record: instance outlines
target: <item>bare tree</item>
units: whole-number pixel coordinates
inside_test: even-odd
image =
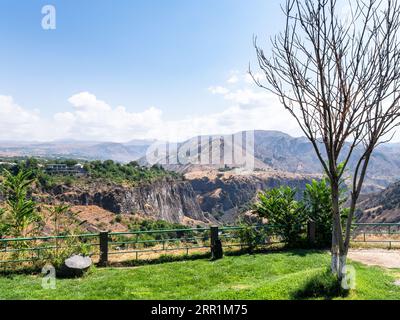
[[[266,77],[266,84],[252,76],[259,86],[276,94],[283,105],[297,121],[303,132],[311,142],[327,176],[330,180],[331,188],[333,229],[332,234],[332,271],[342,278],[350,241],[352,221],[372,153],[378,145],[391,140],[392,129],[399,125],[400,73],[400,44],[399,39],[400,17],[400,6],[398,0],[352,0],[345,7],[334,0],[286,0],[286,5],[282,8],[286,18],[286,26],[284,31],[272,40],[272,58],[267,58],[255,39],[254,43],[257,53],[259,65]],[[342,222],[339,194],[339,185],[350,160],[355,158],[354,150],[361,150],[361,156],[355,159],[357,164],[350,173],[351,179],[351,199],[350,210],[346,222]]]

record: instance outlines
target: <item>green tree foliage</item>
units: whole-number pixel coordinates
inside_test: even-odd
[[[63,235],[68,234],[68,230],[72,225],[71,221],[75,215],[70,211],[70,205],[60,204],[53,207],[48,208],[48,215],[51,220],[52,220],[55,234],[57,236],[61,235],[61,231],[64,231]]]
[[[166,171],[160,166],[153,166],[150,168],[139,166],[138,162],[131,162],[128,164],[123,164],[109,160],[104,161],[92,161],[84,164],[84,168],[87,173],[89,179],[100,179],[113,182],[121,183],[151,182],[157,179],[167,177],[179,177],[175,173]]]
[[[6,212],[4,208],[0,208],[0,239],[4,237],[8,232],[9,228],[9,225],[6,220]]]
[[[285,243],[289,246],[295,246],[300,240],[302,227],[306,219],[305,209],[303,203],[296,200],[296,190],[289,187],[283,187],[264,191],[259,193],[258,198],[259,201],[255,204],[255,210],[261,218],[266,218],[273,234],[280,236]]]
[[[5,225],[7,225],[7,230],[10,235],[16,237],[23,237],[27,236],[27,233],[35,230],[34,224],[40,221],[40,217],[37,212],[36,203],[29,197],[30,188],[34,181],[31,177],[33,172],[29,171],[21,170],[15,175],[5,169],[4,174],[4,180],[2,186],[2,190],[6,200],[6,207],[3,216],[5,216]]]
[[[296,201],[296,190],[289,187],[281,187],[260,193],[258,197],[259,199],[255,206],[256,211],[260,217],[266,218],[274,233],[280,235],[288,244],[294,243],[300,239],[301,227],[298,225],[304,225],[308,221],[314,221],[316,224],[316,239],[319,246],[326,246],[331,243],[332,231],[332,213],[331,190],[328,179],[324,178],[318,181],[314,180],[309,184],[307,184],[301,201]],[[347,217],[348,210],[345,206],[347,201],[347,190],[343,180],[340,185],[340,202],[343,224]]]
[[[316,232],[317,242],[321,245],[329,245],[331,241],[332,233],[332,213],[331,190],[328,182],[325,178],[319,181],[314,180],[309,184],[307,184],[304,193],[304,197],[303,199],[308,219],[314,221],[316,225]]]
[[[180,224],[176,223],[172,223],[162,220],[136,220],[129,225],[129,229],[133,231],[140,231],[163,230],[187,229],[187,226]],[[189,231],[185,232],[179,232],[171,231],[173,232],[157,233],[148,235],[148,239],[152,239],[159,240],[173,238],[179,238],[192,237],[194,233]]]
[[[29,158],[5,159],[8,161],[13,161],[17,165],[7,164],[0,165],[0,170],[6,169],[16,175],[21,171],[25,172],[28,171],[31,173],[29,178],[36,179],[38,186],[45,190],[49,190],[58,185],[65,185],[72,186],[77,184],[100,180],[104,182],[123,183],[135,185],[139,183],[153,182],[157,180],[170,177],[183,179],[182,175],[173,172],[167,171],[161,166],[157,165],[150,167],[141,166],[137,161],[133,161],[127,164],[118,163],[111,160],[102,161],[98,160],[92,161],[78,161],[83,164],[84,174],[82,175],[49,174],[46,170],[47,164],[63,164],[72,167],[79,162],[74,159],[44,159],[31,157]]]
[[[78,254],[87,255],[90,250],[90,246],[82,241],[77,237],[68,237],[70,238],[61,239],[55,238],[55,250],[47,250],[43,252],[44,259],[50,262],[54,267],[60,267],[65,260],[66,259],[74,254]],[[54,235],[59,236],[74,235],[81,232],[75,223],[76,214],[71,211],[70,205],[60,204],[48,208],[48,217],[52,220],[54,231]]]
[[[251,252],[255,251],[261,247],[261,246],[267,242],[268,238],[268,234],[265,228],[261,227],[257,227],[252,224],[243,222],[239,226],[241,227],[236,233],[241,243],[246,245],[248,250]]]

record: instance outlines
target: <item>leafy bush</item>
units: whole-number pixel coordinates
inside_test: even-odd
[[[324,178],[319,181],[313,180],[311,184],[307,184],[304,193],[303,201],[306,209],[306,214],[308,219],[314,221],[316,224],[316,236],[317,244],[324,246],[330,245],[332,236],[332,213],[331,190],[328,180]],[[349,212],[349,209],[345,207],[347,200],[346,188],[343,181],[341,181],[340,188],[340,202],[339,202],[342,221],[344,224]]]
[[[0,218],[2,218],[1,227],[2,231],[13,237],[27,237],[31,233],[35,232],[40,220],[40,217],[37,210],[37,204],[29,197],[30,187],[35,180],[31,178],[32,174],[30,171],[21,171],[14,175],[11,171],[4,170],[4,180],[1,187],[5,200],[5,207],[1,211]]]
[[[135,184],[141,182],[152,182],[158,179],[169,177],[183,179],[181,175],[174,172],[166,171],[162,166],[156,165],[149,167],[140,166],[135,160],[127,164],[122,164],[111,160],[101,161],[79,161],[83,166],[84,170],[87,174],[84,177],[72,175],[68,176],[63,174],[48,174],[45,168],[49,163],[56,164],[64,164],[71,167],[79,163],[74,159],[55,159],[49,160],[37,158],[19,158],[14,160],[15,165],[10,165],[4,164],[0,165],[0,169],[8,169],[14,176],[20,172],[30,172],[29,178],[37,180],[39,186],[46,190],[50,189],[57,185],[63,184],[71,186],[80,181],[88,181],[101,179],[106,182],[123,183]]]
[[[258,249],[264,244],[265,244],[268,237],[267,231],[263,228],[261,227],[257,228],[250,224],[243,223],[240,225],[238,225],[242,228],[237,231],[237,235],[240,240],[240,244],[245,244],[250,252],[254,251]]]
[[[97,161],[87,162],[84,167],[88,174],[92,178],[99,179],[103,179],[119,183],[126,182],[137,182],[141,181],[148,182],[154,181],[156,179],[166,177],[178,177],[178,174],[164,170],[161,166],[152,166],[151,168],[143,167],[139,166],[137,162],[131,162],[125,165],[123,164],[117,163],[111,160],[103,161]]]
[[[255,210],[260,217],[267,219],[271,232],[275,235],[280,236],[287,246],[294,246],[298,244],[301,238],[302,228],[306,219],[305,209],[303,204],[295,199],[296,194],[296,190],[289,187],[282,187],[261,192],[259,193],[258,197],[259,201],[255,205]]]
[[[116,223],[121,223],[122,222],[122,218],[120,214],[117,214],[114,220],[115,220]]]
[[[307,184],[304,192],[304,196],[303,200],[305,205],[306,213],[308,219],[314,221],[316,225],[316,237],[317,243],[323,246],[330,244],[332,236],[332,212],[331,191],[327,179],[323,179],[319,181],[313,180],[311,184]]]
[[[166,221],[162,220],[136,220],[129,225],[129,229],[135,231],[141,231],[160,230],[183,229],[187,229],[187,226],[175,223],[170,223]],[[183,232],[185,233],[179,232],[172,231],[172,232],[159,233],[151,234],[151,238],[157,240],[172,238],[176,238],[189,237],[194,236],[192,231]]]
[[[15,174],[5,169],[3,175],[4,177],[2,182],[1,189],[5,199],[4,207],[0,209],[0,237],[10,236],[16,238],[23,238],[36,235],[40,225],[41,218],[38,212],[37,204],[32,200],[30,195],[31,191],[31,186],[34,182],[31,171],[22,170]],[[25,249],[30,246],[27,240],[13,242],[9,251],[11,260],[17,260],[24,259],[27,254]]]
[[[47,212],[46,216],[53,227],[55,236],[69,236],[65,238],[60,239],[56,238],[51,242],[53,243],[43,242],[41,246],[45,247],[54,246],[54,248],[41,251],[42,256],[42,260],[50,263],[57,268],[61,266],[65,260],[75,254],[89,255],[90,246],[75,235],[83,232],[76,225],[76,213],[73,213],[69,205],[61,204],[42,208]]]
[[[91,247],[90,244],[84,242],[78,237],[69,237],[59,241],[54,245],[58,247],[55,249],[43,250],[41,260],[39,261],[39,265],[43,265],[43,261],[50,263],[57,269],[63,265],[64,261],[73,255],[78,255],[89,256]],[[45,247],[49,245],[47,242],[42,245]],[[69,233],[69,235],[73,236],[73,233]]]
[[[175,223],[171,223],[161,220],[153,221],[155,220],[143,220],[135,219],[128,226],[130,231],[141,231],[164,230],[168,230],[164,232],[144,233],[129,236],[123,235],[114,237],[113,240],[120,243],[117,247],[124,248],[128,246],[134,246],[137,248],[148,247],[152,247],[163,244],[164,240],[170,239],[171,240],[164,243],[167,245],[174,245],[178,246],[181,242],[188,243],[196,243],[206,241],[208,237],[207,232],[199,231],[172,231],[179,229],[186,229],[189,227]],[[136,240],[140,242],[137,245],[133,243],[128,243]],[[196,233],[199,238],[193,239]],[[171,239],[177,240],[172,241]]]

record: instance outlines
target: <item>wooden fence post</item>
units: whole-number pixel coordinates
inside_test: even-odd
[[[211,237],[210,241],[211,253],[211,258],[214,260],[221,259],[223,255],[223,252],[221,240],[219,238],[219,230],[218,226],[212,226],[210,229]]]
[[[104,267],[106,267],[108,263],[108,248],[109,232],[100,232],[99,236],[100,242],[100,253],[99,266]]]
[[[308,221],[307,228],[307,233],[308,241],[311,245],[315,245],[316,241],[316,225],[314,221]]]

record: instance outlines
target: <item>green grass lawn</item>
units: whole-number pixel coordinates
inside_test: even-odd
[[[45,290],[41,288],[41,276],[16,275],[0,277],[0,299],[7,299],[292,299],[297,291],[305,286],[309,280],[323,274],[329,264],[330,257],[327,253],[308,251],[291,251],[262,254],[223,257],[222,260],[212,262],[206,259],[178,262],[174,262],[130,268],[110,268],[102,269],[94,268],[85,278],[57,280],[57,290]],[[393,284],[397,271],[388,271],[375,267],[369,267],[356,263],[352,263],[356,269],[357,289],[350,294],[346,299],[400,299],[400,288]]]

